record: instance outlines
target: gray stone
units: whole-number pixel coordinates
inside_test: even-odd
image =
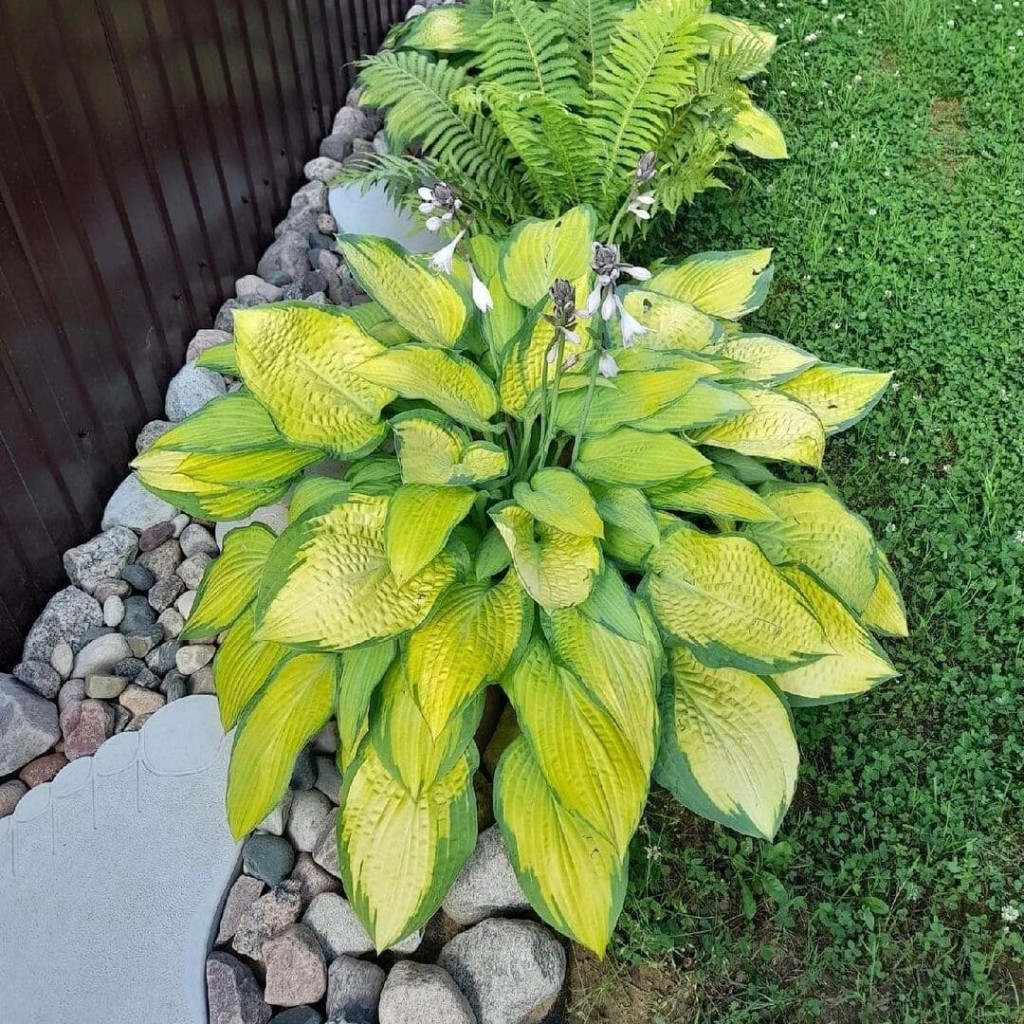
[[[121,572],[121,578],[136,590],[144,593],[150,589],[156,580],[155,575],[144,566],[137,563],[133,563],[124,567]]]
[[[177,573],[188,589],[196,590],[201,583],[207,567],[212,560],[210,555],[206,553],[198,553],[187,558],[178,566]]]
[[[0,675],[0,776],[13,773],[52,748],[61,737],[56,706],[9,675]]]
[[[136,562],[150,571],[157,581],[172,577],[175,573],[183,558],[179,542],[175,539],[169,539],[157,547],[141,554]]]
[[[124,634],[147,629],[153,626],[157,618],[156,613],[150,604],[147,598],[140,595],[134,595],[123,600],[124,614],[118,630]],[[148,573],[148,570],[138,567],[143,571]]]
[[[173,422],[179,422],[200,409],[208,403],[226,393],[226,387],[220,374],[193,364],[186,364],[170,381],[166,395],[165,410],[167,418]]]
[[[476,1017],[465,997],[447,972],[435,965],[401,961],[392,967],[382,990],[378,1011],[380,1024],[477,1024]]]
[[[64,739],[64,755],[71,761],[95,754],[103,742],[113,734],[115,722],[114,712],[109,705],[100,700],[92,699],[85,699],[67,705],[60,715],[60,724]]]
[[[341,1018],[359,1024],[377,1024],[377,1010],[386,975],[383,969],[372,963],[346,956],[340,956],[331,963],[328,972],[328,985],[326,1003],[326,1012],[330,1020]]]
[[[118,662],[133,655],[125,637],[118,633],[107,633],[88,643],[76,656],[72,672],[75,677],[84,679],[91,675],[109,673]]]
[[[179,596],[174,605],[174,609],[178,614],[182,621],[182,627],[185,620],[190,616],[198,595],[198,590],[189,590]],[[181,627],[177,627],[180,632]]]
[[[191,520],[187,514],[181,513],[172,519],[172,525],[174,529],[173,536],[178,539],[182,534],[185,528],[190,524]]]
[[[28,787],[21,780],[12,779],[0,784],[0,818],[8,817],[12,813],[22,797],[28,791]]]
[[[171,576],[157,581],[147,594],[150,606],[157,612],[162,612],[169,608],[185,589],[185,583],[178,576]]]
[[[314,757],[311,747],[307,746],[300,752],[295,761],[289,787],[295,790],[309,790],[315,787],[316,779],[316,769]]]
[[[317,774],[316,788],[322,793],[335,805],[339,802],[341,782],[341,776],[333,756],[322,756],[316,756]]]
[[[326,724],[314,737],[312,741],[313,750],[317,754],[333,754],[337,751],[338,743],[337,725],[332,721]],[[317,761],[319,775],[319,757]]]
[[[229,942],[234,936],[243,915],[262,893],[264,888],[263,881],[243,874],[238,877],[232,885],[225,900],[224,907],[220,920],[215,943],[219,945]]]
[[[336,114],[332,126],[332,133],[342,133],[347,135],[350,139],[365,136],[367,132],[368,116],[360,107],[342,106]]]
[[[85,688],[86,696],[90,698],[108,700],[117,698],[123,691],[127,685],[127,680],[121,676],[104,674],[92,674],[85,677]]]
[[[218,345],[228,343],[232,340],[232,336],[229,332],[213,329],[200,329],[190,341],[186,351],[186,362],[194,362],[205,350]]]
[[[341,879],[341,874],[338,860],[337,837],[337,829],[334,822],[328,822],[323,829],[312,852],[312,857],[316,864],[335,877]]]
[[[300,853],[297,858],[295,868],[290,876],[291,880],[299,884],[303,903],[308,904],[319,895],[323,893],[340,892],[340,882],[314,862],[310,854]]]
[[[427,8],[423,4],[416,3],[409,7],[405,15],[405,20],[411,20],[426,12]]]
[[[116,631],[112,629],[104,626],[90,627],[84,631],[79,639],[73,646],[76,655],[89,644],[98,638],[112,634]]]
[[[155,624],[151,626],[134,629],[124,634],[132,651],[133,656],[137,658],[144,658],[148,654],[165,639],[163,630],[160,625]]]
[[[213,535],[204,527],[198,524],[192,523],[185,527],[180,536],[179,541],[182,551],[186,558],[201,554],[216,556],[220,551]]]
[[[154,550],[174,536],[174,526],[170,520],[164,520],[153,525],[142,531],[139,540],[140,551],[147,552]]]
[[[321,156],[313,159],[306,163],[303,170],[307,179],[320,181],[328,183],[343,171],[343,164],[336,160]]]
[[[557,1002],[565,979],[566,961],[565,950],[549,929],[534,922],[491,918],[454,937],[444,946],[437,963],[451,975],[471,1006],[479,1024],[539,1024]]]
[[[277,886],[288,876],[294,866],[295,854],[290,844],[283,838],[269,834],[256,834],[249,837],[243,845],[242,852],[243,869],[245,873],[261,879],[271,886]]]
[[[316,934],[329,960],[342,955],[357,956],[374,951],[374,944],[348,901],[335,893],[329,892],[318,895],[312,899],[303,919],[305,924]],[[415,952],[422,942],[422,930],[418,930],[390,948],[394,952],[409,954]]]
[[[319,150],[319,156],[338,162],[343,162],[351,155],[353,138],[348,133],[333,133],[322,140]]]
[[[210,645],[187,645],[179,648],[175,657],[175,664],[178,671],[187,676],[197,672],[211,662],[215,653],[215,648]]]
[[[101,529],[108,530],[115,526],[121,526],[140,532],[154,525],[170,518],[176,513],[174,507],[145,488],[135,473],[126,477],[114,492],[107,504],[101,522]]]
[[[117,578],[122,568],[135,557],[138,549],[137,537],[133,531],[123,526],[114,526],[84,544],[67,551],[63,558],[63,564],[71,583],[92,594],[100,580]]]
[[[285,928],[297,921],[301,913],[301,901],[298,885],[290,881],[282,884],[256,899],[243,912],[238,922],[232,942],[232,947],[236,952],[257,961],[261,959],[264,944]]]
[[[475,924],[487,918],[528,910],[529,902],[520,886],[505,850],[499,826],[495,825],[481,833],[476,848],[448,893],[442,905],[444,912],[459,925],[466,926]]]
[[[337,223],[334,218],[330,213],[323,213],[319,215],[317,223],[317,231],[329,237],[333,243],[333,237],[337,234],[338,228]]]
[[[186,696],[187,689],[185,680],[176,673],[171,673],[161,686],[161,690],[165,695],[168,703],[182,698]]]
[[[151,690],[156,690],[160,688],[161,678],[154,673],[147,667],[143,667],[134,680],[135,684]]]
[[[323,793],[316,789],[296,791],[294,795],[285,834],[297,851],[311,853],[326,822],[335,820],[335,807]]]
[[[230,954],[215,952],[208,957],[206,968],[206,977],[210,1024],[267,1024],[272,1014],[271,1008],[266,1004],[252,970]]]
[[[269,283],[257,275],[246,275],[235,281],[235,289],[237,297],[241,299],[253,298],[265,303],[271,303],[279,301],[281,297],[281,288]]]
[[[277,1014],[271,1019],[270,1024],[323,1024],[323,1018],[319,1012],[310,1006],[297,1006],[285,1010]]]
[[[136,451],[140,454],[148,448],[160,437],[174,427],[174,423],[164,420],[156,420],[146,423],[135,440]]]
[[[199,694],[216,695],[216,689],[212,665],[207,665],[191,675],[188,684],[188,692],[191,694]]]
[[[160,614],[157,619],[157,623],[163,630],[165,636],[169,638],[176,638],[184,628],[185,620],[181,613],[174,607],[165,608]]]
[[[375,154],[387,156],[391,153],[391,147],[385,131],[381,130],[374,135],[372,143]]]
[[[131,587],[124,579],[103,579],[96,587],[92,596],[103,606],[110,597],[117,597],[122,599],[131,595]]]
[[[301,924],[292,924],[264,944],[263,959],[266,970],[265,999],[269,1004],[279,1006],[296,1006],[316,1002],[324,996],[327,986],[327,971],[324,957],[316,938],[310,930]]]
[[[128,711],[119,705],[113,705],[112,707],[114,724],[113,729],[113,734],[116,735],[124,731],[130,723],[132,717]]]
[[[63,684],[57,698],[57,705],[59,713],[63,713],[66,708],[75,703],[81,702],[85,697],[85,681],[81,679],[72,679]]]
[[[166,702],[163,694],[131,682],[122,692],[118,699],[118,703],[134,717],[138,717],[151,715],[164,706]]]
[[[123,621],[125,613],[124,603],[121,597],[115,594],[112,594],[104,600],[102,609],[104,625],[109,627],[116,628]]]
[[[136,656],[124,659],[116,664],[112,670],[112,674],[128,680],[135,680],[140,673],[144,671],[148,671],[143,661]]]
[[[74,653],[70,644],[66,642],[61,642],[54,647],[49,660],[51,666],[63,680],[69,678],[73,667]]]
[[[176,639],[161,644],[146,656],[145,661],[148,668],[159,675],[164,675],[175,668],[177,652],[182,645]]]
[[[62,680],[60,674],[49,664],[45,662],[32,660],[19,663],[13,670],[14,677],[20,682],[41,696],[52,699],[56,696],[60,689]]]
[[[352,145],[353,156],[357,157],[370,155],[374,152],[372,142],[369,138],[360,137],[353,140]]]
[[[258,826],[259,830],[278,836],[283,836],[294,794],[288,789],[281,801],[263,820]]]
[[[279,270],[286,273],[291,281],[299,280],[305,271],[308,247],[305,235],[299,232],[286,231],[270,245],[258,263],[257,271],[260,276],[265,278],[271,273]]]

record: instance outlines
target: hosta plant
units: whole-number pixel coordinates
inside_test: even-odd
[[[654,777],[687,808],[749,835],[772,838],[795,791],[798,759],[790,708],[862,694],[895,673],[873,633],[905,634],[904,612],[893,572],[865,522],[815,478],[828,436],[857,422],[881,395],[889,376],[821,362],[803,349],[739,325],[763,302],[772,273],[769,250],[706,253],[651,270],[622,264],[615,244],[595,242],[596,212],[579,206],[553,220],[525,222],[500,244],[480,234],[431,264],[380,238],[343,236],[340,248],[372,301],[347,311],[289,302],[236,312],[234,344],[210,350],[202,359],[242,383],[158,439],[134,464],[149,488],[202,520],[234,520],[288,494],[290,525],[277,537],[261,524],[235,528],[204,579],[183,637],[224,636],[213,670],[224,726],[235,730],[226,804],[233,833],[245,835],[283,798],[296,756],[327,721],[336,724],[342,785],[336,833],[346,894],[380,949],[399,941],[433,914],[475,845],[478,817],[474,783],[483,747],[493,771],[493,808],[521,886],[544,921],[596,951],[604,950],[622,906],[630,845]],[[490,294],[485,312],[471,301],[474,281]]]
[[[469,0],[468,4],[437,7],[396,30],[396,48],[365,59],[360,77],[364,104],[384,108],[386,132],[396,155],[368,158],[347,174],[365,181],[383,180],[410,199],[418,187],[438,177],[473,199],[474,227],[503,231],[526,215],[555,216],[568,207],[587,202],[595,209],[603,230],[622,203],[629,174],[642,154],[653,150],[662,169],[657,208],[673,213],[700,191],[721,184],[719,174],[736,148],[767,159],[786,157],[785,141],[773,117],[753,104],[745,80],[764,70],[776,43],[773,34],[742,21],[708,11],[706,0]],[[414,145],[419,156],[399,154]]]

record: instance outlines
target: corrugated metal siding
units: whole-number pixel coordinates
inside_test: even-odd
[[[107,497],[122,477],[139,427],[161,415],[165,383],[181,363],[187,339],[210,320],[241,274],[252,271],[301,179],[301,167],[315,152],[351,82],[346,65],[375,47],[406,4],[387,0],[0,0],[0,665],[17,660],[23,634],[51,593],[64,583],[60,553],[95,533]]]

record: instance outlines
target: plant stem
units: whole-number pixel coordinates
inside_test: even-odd
[[[574,438],[570,460],[570,469],[575,466],[582,437],[589,414],[594,393],[600,360],[600,356],[604,346],[604,341],[607,334],[607,326],[602,320],[602,344],[592,352],[593,357],[584,402]]]

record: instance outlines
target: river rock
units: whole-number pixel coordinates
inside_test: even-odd
[[[170,381],[166,394],[165,410],[168,421],[176,422],[183,420],[226,392],[224,381],[220,374],[188,362]]]
[[[63,557],[64,567],[70,581],[88,593],[93,593],[98,583],[104,579],[118,578],[122,568],[135,557],[138,549],[137,537],[133,531],[123,526],[114,526],[83,544],[68,550]]]
[[[261,959],[264,944],[288,926],[299,920],[302,906],[299,885],[290,881],[281,884],[252,902],[239,919],[231,947],[238,953],[257,961]]]
[[[106,531],[116,526],[125,527],[140,533],[146,529],[173,517],[176,511],[174,507],[145,488],[142,484],[137,475],[133,473],[126,477],[113,493],[105,508],[100,527]]]
[[[487,918],[529,909],[529,902],[522,890],[506,853],[499,827],[495,825],[481,834],[476,848],[449,891],[442,905],[444,912],[457,923],[463,926],[473,925]]]
[[[14,668],[12,673],[17,680],[41,696],[52,699],[57,695],[62,682],[60,674],[50,664],[40,661],[23,661]]]
[[[68,705],[60,715],[60,723],[64,738],[64,754],[70,760],[93,755],[104,741],[114,733],[115,717],[112,707],[100,700],[86,699]]]
[[[343,1019],[364,1024],[374,1024],[377,1020],[377,1009],[386,974],[377,964],[347,956],[340,956],[331,963],[328,972],[328,982],[326,1009],[329,1020]]]
[[[236,879],[226,897],[216,939],[217,945],[232,941],[243,915],[263,892],[264,885],[261,880],[243,874]]]
[[[258,833],[249,837],[243,845],[242,853],[243,869],[245,873],[261,879],[271,886],[278,886],[288,875],[294,866],[295,853],[288,841],[280,837],[262,833]]]
[[[476,1017],[468,1002],[448,973],[436,965],[402,961],[393,966],[382,989],[379,1005],[379,1024],[477,1024]]]
[[[18,682],[12,675],[0,675],[0,776],[15,772],[52,748],[61,737],[56,705]]]
[[[263,949],[263,960],[266,970],[265,999],[269,1004],[279,1006],[295,1006],[316,1002],[324,996],[327,986],[327,970],[323,954],[315,935],[303,924],[292,924],[264,944]]]
[[[311,853],[327,821],[335,821],[334,806],[324,794],[316,789],[295,792],[293,799],[285,834],[297,851]]]
[[[273,1012],[265,1001],[251,969],[230,954],[215,952],[208,957],[206,968],[207,994],[209,1009],[209,1024],[267,1024]]]
[[[118,662],[133,656],[130,646],[124,636],[119,633],[106,633],[93,640],[80,650],[75,659],[72,672],[74,677],[85,679],[91,675],[102,675],[110,672]]]

